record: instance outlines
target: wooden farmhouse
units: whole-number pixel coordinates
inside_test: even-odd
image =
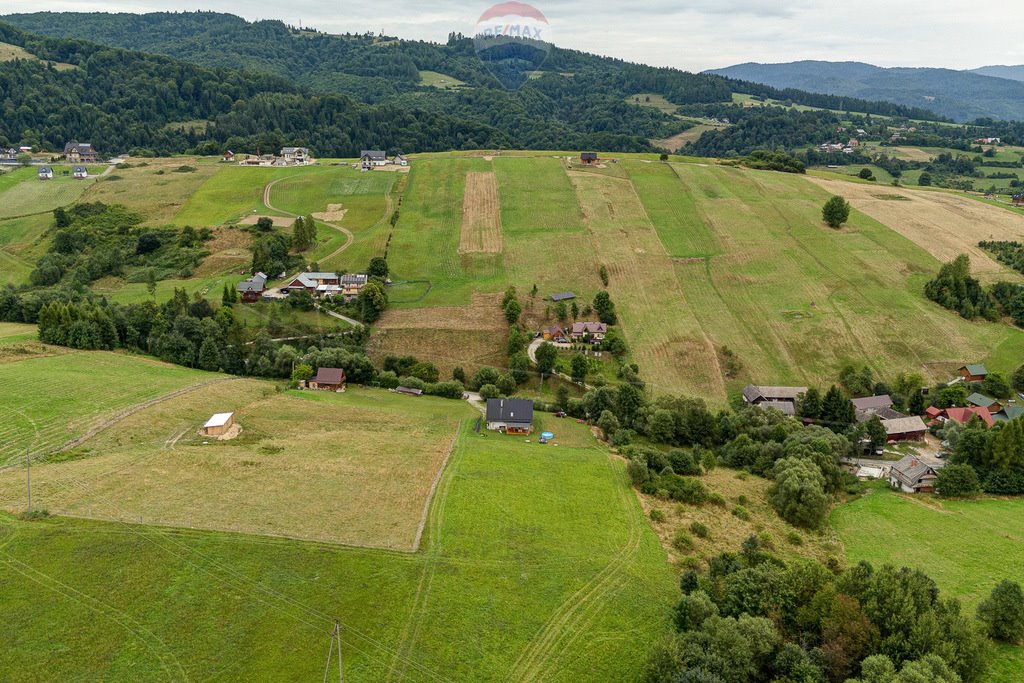
[[[580,160],[582,164],[589,165],[598,163],[599,159],[597,152],[582,152],[580,156]]]
[[[903,441],[919,441],[923,440],[927,431],[927,426],[919,415],[886,420],[882,420],[882,424],[886,431],[887,437],[887,441],[891,443]]]
[[[602,342],[607,334],[608,327],[605,323],[595,322],[577,322],[572,325],[569,335],[573,342],[588,341],[592,344],[597,344]]]
[[[232,412],[214,414],[204,425],[202,429],[202,433],[207,436],[221,436],[227,433],[234,423]]]
[[[984,364],[969,364],[961,367],[958,371],[961,376],[965,381],[972,382],[979,382],[984,380],[988,374],[987,370]]]
[[[308,385],[310,389],[326,391],[340,391],[344,390],[346,379],[344,370],[339,368],[328,368],[320,367],[313,378],[309,380]]]
[[[531,433],[533,428],[533,401],[520,399],[494,398],[487,400],[486,409],[486,424],[488,430],[497,431],[508,434],[518,434],[527,435]]]
[[[934,492],[937,475],[938,467],[924,462],[915,456],[908,456],[891,466],[889,480],[891,488],[908,493]]]
[[[259,271],[252,277],[242,281],[237,286],[237,290],[240,295],[241,301],[247,303],[251,303],[259,301],[265,289],[267,279],[267,275]]]

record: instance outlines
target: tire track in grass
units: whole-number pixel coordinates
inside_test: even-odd
[[[569,644],[579,638],[584,629],[591,623],[602,606],[602,600],[626,583],[621,571],[633,557],[639,548],[642,537],[642,529],[629,507],[625,494],[620,488],[618,497],[629,522],[629,533],[625,544],[603,569],[582,587],[566,599],[555,611],[515,662],[509,675],[509,681],[523,681],[546,680],[546,673],[565,652]],[[615,468],[610,454],[605,454],[606,460],[618,487],[619,474]]]
[[[426,607],[430,597],[431,586],[438,567],[443,564],[441,532],[443,528],[447,500],[457,468],[464,451],[461,441],[461,424],[456,439],[456,444],[435,496],[429,524],[428,546],[422,572],[415,592],[407,621],[399,640],[385,681],[390,682],[404,680],[415,646],[427,615]]]
[[[354,234],[347,229],[337,225],[314,219],[315,223],[325,225],[346,235],[346,242],[330,254],[319,260],[326,263],[342,253],[352,245],[354,241]],[[284,214],[297,219],[298,214],[275,207],[270,203],[270,198],[272,187],[279,182],[293,178],[294,176],[287,176],[270,181],[265,187],[263,195],[263,204],[269,210]]]

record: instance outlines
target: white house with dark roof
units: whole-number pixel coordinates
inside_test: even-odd
[[[88,177],[88,172],[86,167],[80,165],[73,167],[73,177],[77,179],[84,179]]]
[[[369,169],[375,167],[382,167],[388,164],[386,152],[382,150],[363,150],[360,154],[360,163],[364,169]]]
[[[533,428],[533,401],[521,399],[497,398],[487,399],[486,410],[486,424],[488,430],[501,432],[509,434],[529,434]]]
[[[53,171],[51,167],[47,166],[43,166],[38,168],[37,175],[40,180],[48,180],[53,178]]]

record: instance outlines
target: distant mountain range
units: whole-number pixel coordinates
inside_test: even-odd
[[[827,94],[886,101],[906,106],[922,107],[958,121],[966,122],[981,118],[1009,120],[1024,120],[1024,66],[988,66],[968,71],[934,68],[884,68],[860,62],[799,61],[779,64],[746,63],[704,72],[759,83],[780,89],[791,88]]]

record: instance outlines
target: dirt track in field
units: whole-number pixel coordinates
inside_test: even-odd
[[[886,225],[917,244],[940,261],[947,262],[964,253],[969,254],[974,274],[1005,277],[1014,275],[1010,269],[1000,264],[977,246],[980,240],[1024,240],[1024,216],[965,197],[945,192],[911,190],[886,186],[876,186],[808,177],[810,181],[830,192],[844,196],[854,208]]]
[[[460,237],[459,253],[502,253],[502,236],[500,216],[500,208],[496,176],[494,172],[471,172],[466,174],[466,182],[463,205],[463,212]]]

